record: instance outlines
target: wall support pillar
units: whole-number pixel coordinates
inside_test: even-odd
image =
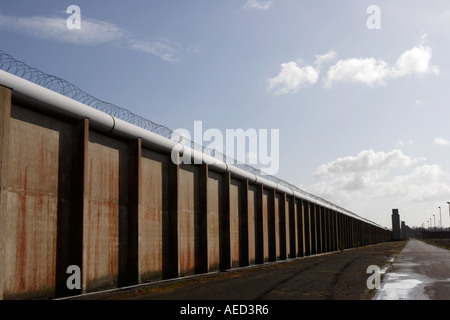
[[[298,234],[297,229],[298,221],[297,223],[296,205],[295,198],[293,195],[292,197],[288,197],[289,213],[289,239],[290,243],[289,247],[289,258],[294,258],[298,256]]]
[[[280,196],[279,201],[279,230],[280,256],[280,260],[285,260],[287,257],[287,234],[288,230],[286,228],[286,193],[282,193]]]
[[[240,202],[241,200],[241,213],[239,217],[239,242],[240,246],[239,253],[239,267],[249,266],[249,213],[248,215],[249,209],[248,195],[249,191],[249,183],[248,179],[241,182],[241,188],[242,190],[240,195],[241,197]]]
[[[4,253],[5,249],[5,239],[7,230],[5,230],[7,208],[6,204],[7,200],[6,187],[7,189],[7,179],[6,174],[8,171],[5,159],[8,159],[9,142],[11,107],[12,94],[11,89],[1,86],[0,87],[0,300],[3,300],[4,296],[5,268],[5,257]]]
[[[268,202],[268,226],[269,248],[269,261],[276,261],[276,232],[275,209],[275,199],[276,193],[275,189],[271,189],[269,193]]]
[[[307,256],[311,255],[311,224],[310,203],[307,201],[303,201],[304,217],[304,222],[305,242],[305,255]]]
[[[230,236],[230,199],[231,177],[231,173],[227,172],[224,177],[223,184],[223,213],[220,218],[220,232],[219,236],[220,240],[220,270],[226,270],[231,267]]]
[[[71,208],[66,212],[62,212],[62,205],[58,205],[57,241],[56,280],[56,296],[67,296],[80,294],[87,291],[84,284],[81,289],[68,289],[66,283],[68,275],[66,272],[68,267],[72,265],[78,266],[81,271],[81,283],[83,283],[83,228],[84,206],[86,176],[87,158],[87,152],[89,136],[89,119],[86,118],[73,125],[72,157],[71,178],[71,196],[70,200]],[[61,195],[58,200],[61,201]]]
[[[162,223],[168,227],[163,230],[167,233],[163,235],[163,279],[168,279],[178,277],[178,201],[179,169],[180,171],[179,165],[171,161],[169,161],[168,186],[168,216],[164,218],[168,221]],[[177,163],[179,159],[179,154],[178,156]]]
[[[255,215],[255,263],[260,264],[264,263],[264,244],[263,211],[263,185],[259,185],[256,187],[256,191],[255,198],[256,196]]]
[[[198,216],[196,217],[197,221],[195,224],[198,228],[195,233],[196,240],[195,267],[195,273],[206,273],[208,270],[208,246],[207,219],[208,175],[208,164],[202,164],[200,167],[199,180],[200,178],[199,189],[199,199],[200,199]]]
[[[297,225],[296,224],[297,232],[297,245],[298,251],[297,256],[299,257],[303,257],[304,255],[304,217],[303,200],[299,199],[298,201],[294,199],[296,203],[296,207]]]
[[[139,265],[139,211],[140,197],[141,175],[142,143],[141,137],[129,144],[129,155],[128,168],[129,172],[128,177],[128,210],[127,233],[128,237],[127,246],[127,255],[125,264],[125,269],[119,277],[119,283],[123,285],[130,285],[138,283]]]

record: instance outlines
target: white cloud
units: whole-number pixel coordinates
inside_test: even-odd
[[[450,141],[447,140],[441,137],[438,137],[433,140],[433,143],[437,145],[446,146],[450,145]]]
[[[390,72],[390,76],[394,78],[401,77],[412,74],[422,74],[431,73],[438,74],[439,72],[438,67],[430,65],[430,61],[432,56],[432,52],[431,48],[420,45],[404,52],[398,59],[395,65]]]
[[[315,60],[314,65],[310,65],[302,67],[300,66],[303,62],[301,59],[281,64],[281,70],[278,75],[268,80],[269,86],[269,90],[273,91],[277,95],[290,93],[294,93],[303,88],[317,83],[322,65],[331,61],[336,57],[336,52],[331,49],[328,53],[315,55]]]
[[[67,27],[67,18],[43,17],[22,17],[8,16],[0,14],[0,28],[14,32],[23,34],[40,39],[51,40],[79,45],[99,45],[109,43],[121,44],[132,50],[154,55],[168,62],[175,62],[179,61],[180,48],[166,40],[150,41],[139,40],[130,33],[111,23],[92,19],[81,16],[81,29],[69,30]],[[200,53],[200,46],[190,46],[184,50],[189,53]]]
[[[362,83],[370,86],[386,84],[386,80],[399,78],[410,75],[439,74],[439,68],[431,65],[432,49],[421,44],[401,54],[392,68],[387,63],[381,59],[377,60],[373,57],[369,58],[355,58],[340,60],[329,69],[325,81],[325,86],[330,87],[337,83]]]
[[[249,0],[245,3],[244,8],[244,9],[251,10],[268,10],[272,4],[272,2],[270,1],[263,1],[253,0]]]
[[[159,41],[151,42],[142,41],[134,40],[130,40],[130,48],[140,52],[153,54],[168,62],[176,62],[180,60],[176,56],[178,51],[175,46],[166,42]]]
[[[358,175],[360,173],[365,173],[383,172],[388,171],[394,168],[402,168],[407,167],[414,163],[425,160],[421,158],[417,159],[411,158],[405,155],[399,150],[394,150],[386,153],[384,152],[375,152],[373,149],[361,151],[357,156],[348,156],[343,158],[339,158],[329,163],[319,166],[316,172],[317,176],[324,178],[336,175],[347,174],[345,175],[352,174]]]
[[[401,208],[402,218],[409,225],[420,225],[427,219],[422,217],[424,208],[429,210],[435,207],[439,203],[447,199],[450,193],[449,176],[438,164],[420,164],[425,158],[414,158],[404,154],[398,150],[387,152],[375,152],[371,150],[365,150],[354,156],[343,157],[319,166],[316,175],[320,180],[306,188],[306,190],[363,216],[373,221],[382,223],[390,227],[390,214],[392,208]]]
[[[412,48],[402,53],[392,67],[382,59],[375,59],[374,57],[341,59],[329,68],[324,79],[324,86],[329,88],[338,83],[361,83],[370,86],[376,86],[385,85],[388,80],[396,79],[410,75],[421,76],[427,74],[439,74],[439,67],[431,65],[432,49],[424,44],[427,35],[425,33],[422,37],[421,45]],[[276,94],[283,94],[296,92],[300,89],[313,84],[317,83],[322,65],[335,59],[337,53],[331,49],[328,53],[315,56],[315,61],[312,66],[300,67],[297,62],[292,61],[281,65],[282,70],[276,77],[269,79],[269,89]],[[415,104],[422,104],[422,101],[416,100]]]
[[[290,62],[281,64],[281,70],[279,74],[273,78],[268,80],[269,85],[269,89],[273,91],[276,94],[285,94],[289,93],[296,92],[301,88],[314,84],[318,81],[319,73],[314,67],[310,66],[301,67],[295,62]]]
[[[332,50],[331,49],[328,53],[321,55],[316,55],[315,65],[319,68],[324,63],[326,63],[332,61],[336,56],[336,52]]]
[[[198,54],[202,52],[203,52],[203,48],[199,45],[191,45],[186,48],[187,52],[194,54]]]
[[[89,45],[98,44],[102,44],[119,40],[124,36],[125,32],[113,24],[83,17],[82,22],[81,29],[77,30],[68,30],[66,23],[67,19],[61,18],[35,17],[20,17],[6,16],[0,14],[0,27],[4,29],[29,35],[41,39],[48,39],[77,44],[84,44]]]
[[[376,190],[373,190],[372,198],[397,197],[404,202],[433,201],[446,199],[450,191],[450,186],[445,183],[440,181],[445,179],[447,175],[440,167],[439,165],[434,164],[432,165],[423,165],[415,168],[411,173],[403,175],[396,175],[393,179],[384,181],[378,181]]]
[[[331,87],[335,82],[354,83],[360,82],[369,85],[374,85],[385,84],[384,80],[388,74],[387,64],[381,60],[378,61],[374,58],[367,58],[363,59],[356,58],[340,60],[329,69],[325,81],[325,87]]]
[[[402,140],[398,140],[397,143],[397,145],[402,146],[404,146],[413,145],[413,141],[410,139],[406,141]]]

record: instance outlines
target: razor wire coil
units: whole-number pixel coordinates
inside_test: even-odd
[[[318,196],[312,194],[275,176],[266,174],[261,170],[247,164],[238,161],[214,149],[209,149],[194,142],[178,134],[167,127],[135,114],[129,110],[99,99],[88,93],[82,90],[77,86],[59,77],[45,73],[36,68],[30,66],[25,63],[14,58],[0,49],[0,69],[67,97],[122,120],[172,140],[174,139],[194,150],[206,153],[214,158],[250,173],[268,180],[291,190],[320,202],[347,214],[381,227],[381,226],[374,222],[359,216],[352,212],[326,200]]]

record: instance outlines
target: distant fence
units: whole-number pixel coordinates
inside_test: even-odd
[[[450,239],[450,231],[423,231],[422,234],[422,238],[425,239]]]

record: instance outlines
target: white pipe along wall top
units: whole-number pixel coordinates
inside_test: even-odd
[[[190,148],[184,145],[180,148],[180,143],[169,139],[103,112],[51,90],[19,77],[0,69],[0,84],[4,86],[12,89],[13,96],[19,100],[24,100],[31,103],[40,109],[51,112],[77,120],[88,118],[91,127],[100,132],[132,140],[141,138],[143,145],[151,146],[170,153],[177,148],[182,152],[190,152],[193,158],[206,163],[210,163],[210,167],[220,172],[230,172],[234,176],[243,179],[248,179],[252,182],[261,184],[268,188],[277,190],[293,196],[322,206],[380,227],[378,224],[353,214],[348,211],[337,208],[319,200],[286,187],[264,178],[243,170],[237,167]]]

